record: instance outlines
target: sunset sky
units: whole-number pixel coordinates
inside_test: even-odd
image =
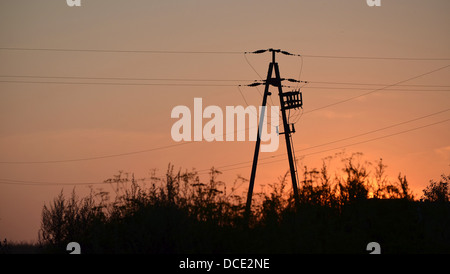
[[[271,54],[243,54],[260,49],[275,48],[302,55],[304,57],[277,55],[282,77],[309,81],[302,87],[304,112],[292,112],[296,130],[293,140],[299,167],[320,167],[323,158],[343,151],[364,153],[363,160],[374,162],[381,157],[388,166],[387,173],[394,182],[399,172],[406,175],[412,191],[419,199],[430,180],[450,173],[450,0],[381,0],[381,7],[369,7],[364,0],[333,1],[329,0],[240,1],[177,0],[152,1],[144,0],[81,0],[82,7],[68,7],[65,0],[1,0],[0,6],[0,238],[16,241],[37,241],[43,204],[49,202],[63,189],[68,195],[76,183],[76,191],[81,194],[89,193],[88,183],[100,183],[121,171],[135,173],[136,178],[148,177],[153,168],[162,176],[169,162],[179,168],[203,171],[213,166],[225,172],[219,178],[231,185],[238,174],[249,179],[255,142],[192,142],[177,146],[170,133],[174,120],[170,113],[176,105],[184,105],[193,110],[194,98],[203,98],[203,106],[216,105],[224,111],[226,106],[261,105],[263,87],[238,87],[266,77]],[[289,169],[283,136],[277,152],[260,154],[261,164],[257,171],[255,189],[273,182]],[[273,88],[270,103],[278,104],[277,92]],[[242,185],[238,192],[244,193],[248,185]],[[94,188],[112,189],[96,184]]]

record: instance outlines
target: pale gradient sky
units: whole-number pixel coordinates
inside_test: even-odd
[[[382,0],[382,7],[368,8],[365,0],[267,1],[214,1],[82,0],[82,7],[69,8],[64,0],[27,1],[21,0],[1,0],[0,5],[0,48],[51,48],[74,49],[188,51],[251,51],[259,49],[275,48],[306,55],[430,58],[450,58],[450,0]],[[18,51],[0,50],[0,161],[40,161],[83,158],[136,151],[174,144],[169,133],[174,120],[170,118],[170,111],[178,104],[193,108],[193,97],[202,97],[204,106],[245,105],[237,87],[199,87],[6,83],[1,80],[88,82],[83,80],[12,78],[3,76],[23,76],[222,79],[259,79],[242,54],[172,54]],[[316,88],[321,87],[361,88],[357,85],[321,84],[316,82],[334,82],[384,84],[389,85],[449,65],[450,60],[430,61],[339,59],[304,57],[301,79],[313,82],[303,88],[304,114],[297,124],[293,139],[296,150],[319,145],[399,123],[450,108],[450,68],[404,83],[410,85],[427,85],[427,87],[395,87],[401,91],[384,90],[344,103],[309,113],[313,109],[346,99],[382,86],[361,86],[370,90]],[[157,168],[162,174],[169,162],[183,168],[207,169],[252,160],[254,142],[199,142],[178,147],[128,156],[87,161],[52,164],[0,165],[0,179],[27,181],[67,183],[101,182],[122,170],[135,173],[136,177],[146,177],[150,169]],[[403,134],[349,147],[346,152],[363,152],[365,160],[374,161],[382,157],[388,166],[388,175],[394,178],[401,172],[406,175],[417,198],[430,179],[438,179],[441,173],[450,173],[450,142],[449,121]],[[41,186],[0,184],[0,239],[36,241],[42,206],[52,200],[63,186]],[[450,118],[450,111],[414,122],[361,137],[305,151],[313,153],[415,128]],[[286,161],[258,167],[256,187],[273,182],[289,168]],[[282,78],[298,78],[301,60],[297,57],[278,56]],[[246,56],[261,76],[266,77],[270,54]],[[300,164],[318,168],[322,159],[342,150],[336,150],[307,156]],[[262,99],[256,88],[242,87],[248,104],[259,105]],[[237,174],[249,178],[249,166],[223,173],[221,179],[231,183]],[[285,153],[284,139],[280,137],[280,149],[272,154],[260,154],[264,157]],[[77,192],[87,193],[87,186],[77,186]],[[92,82],[114,82],[110,80],[92,80]],[[64,186],[67,194],[73,186]],[[278,102],[275,91],[272,100]]]

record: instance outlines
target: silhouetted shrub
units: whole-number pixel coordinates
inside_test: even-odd
[[[430,179],[430,184],[423,191],[423,195],[422,199],[425,201],[438,202],[448,202],[450,198],[450,190],[449,185],[450,179],[450,175],[446,175],[442,174],[441,176],[441,180],[438,182],[431,180]]]
[[[40,242],[48,252],[65,252],[66,244],[73,241],[80,243],[83,253],[303,253],[365,253],[366,244],[375,240],[382,245],[382,250],[389,253],[404,252],[433,252],[436,247],[438,252],[450,252],[450,203],[415,202],[410,194],[406,177],[399,175],[397,183],[391,183],[385,175],[385,166],[380,159],[375,168],[374,176],[370,176],[370,163],[360,161],[360,153],[342,158],[343,169],[332,178],[324,160],[321,170],[304,167],[303,178],[299,181],[300,205],[296,208],[288,180],[289,172],[279,178],[278,182],[269,185],[269,191],[255,192],[250,225],[244,222],[243,215],[245,206],[243,197],[236,194],[237,184],[244,184],[249,181],[239,176],[228,194],[225,182],[218,180],[220,172],[211,168],[208,181],[202,181],[196,171],[176,171],[170,163],[164,176],[158,177],[153,173],[150,182],[134,178],[132,174],[121,172],[104,182],[113,187],[114,193],[92,191],[87,197],[78,198],[74,190],[69,198],[60,193],[49,206],[45,205],[42,212],[42,221],[40,233]],[[445,188],[448,178],[443,176],[442,184],[433,183],[425,191],[428,202]]]

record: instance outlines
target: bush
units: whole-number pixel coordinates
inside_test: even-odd
[[[74,190],[68,199],[61,192],[50,205],[43,208],[40,235],[40,242],[48,252],[65,252],[66,244],[73,241],[80,243],[83,253],[286,253],[310,252],[317,253],[365,252],[365,245],[371,241],[377,241],[389,252],[433,252],[432,248],[437,246],[441,252],[450,252],[450,238],[448,231],[450,212],[448,203],[437,207],[413,201],[406,177],[399,175],[397,184],[389,182],[384,175],[385,166],[381,159],[377,164],[374,177],[370,176],[370,163],[359,161],[360,153],[342,159],[343,167],[341,173],[332,178],[325,162],[320,170],[304,168],[303,180],[299,182],[300,206],[295,208],[292,193],[288,186],[288,173],[280,177],[278,182],[269,185],[271,191],[255,193],[250,224],[244,223],[243,215],[245,206],[243,197],[236,195],[236,186],[246,184],[247,180],[238,176],[229,194],[225,183],[217,179],[221,173],[212,167],[207,181],[201,181],[196,171],[176,172],[170,163],[163,177],[152,174],[151,181],[143,183],[132,175],[122,172],[106,181],[115,189],[113,195],[104,191],[92,192],[85,198],[77,197]],[[425,192],[427,197],[436,197],[430,193],[442,193],[443,186],[433,183]],[[448,177],[443,178],[443,185],[448,182]]]
[[[450,175],[441,174],[441,180],[438,182],[431,180],[429,185],[428,185],[426,189],[423,190],[423,194],[422,198],[424,201],[437,202],[449,202],[450,194],[449,184],[450,180]]]

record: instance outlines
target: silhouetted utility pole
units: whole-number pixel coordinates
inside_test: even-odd
[[[283,123],[284,132],[280,132],[279,134],[284,134],[286,145],[292,183],[296,208],[298,208],[299,203],[299,199],[297,181],[297,172],[291,141],[291,134],[295,132],[294,124],[289,124],[287,119],[286,110],[302,107],[302,97],[300,91],[292,91],[283,93],[282,88],[282,80],[297,81],[292,79],[285,79],[280,77],[279,67],[275,60],[275,54],[280,53],[288,55],[294,55],[287,52],[276,49],[269,49],[267,50],[259,50],[252,53],[262,53],[266,51],[272,52],[272,61],[269,65],[267,76],[265,83],[265,87],[262,104],[263,107],[260,115],[260,119],[255,147],[253,162],[246,205],[245,216],[246,221],[248,224],[251,212],[252,197],[255,179],[261,139],[260,138],[260,133],[265,115],[265,108],[267,101],[267,96],[271,95],[269,89],[270,85],[277,87],[279,97]],[[275,78],[271,78],[274,71],[275,73]],[[248,86],[256,86],[254,84]]]

